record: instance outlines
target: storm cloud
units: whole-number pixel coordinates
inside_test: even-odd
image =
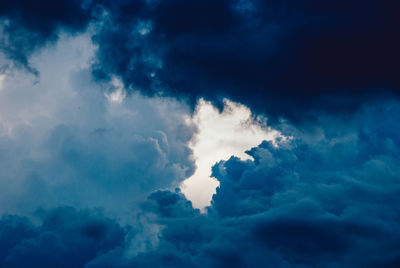
[[[35,225],[27,218],[9,215],[3,216],[0,222],[0,237],[2,252],[0,259],[0,266],[5,267],[82,267],[99,253],[103,253],[124,245],[124,238],[126,230],[119,226],[114,220],[104,217],[100,211],[92,210],[94,211],[86,210],[78,211],[71,207],[60,207],[47,211],[38,211],[37,214],[41,218],[42,222],[39,226]]]
[[[400,267],[400,133],[398,125],[400,113],[398,64],[399,60],[398,1],[370,1],[218,0],[108,0],[38,1],[17,0],[0,2],[0,267],[83,267],[87,268],[170,267],[329,267]],[[235,117],[230,109],[249,108],[246,120],[240,127],[253,131],[276,133],[270,139],[247,151],[248,158],[233,156],[214,163],[211,172],[218,186],[209,206],[202,210],[195,208],[179,187],[200,166],[190,146],[202,131],[192,118],[201,98],[223,110],[223,103],[239,102],[224,111]],[[214,135],[237,131],[231,120],[215,128],[207,138],[213,147],[224,142],[237,146],[242,143]],[[200,196],[204,190],[199,183],[195,190]],[[210,120],[202,127],[213,128]]]
[[[58,35],[60,31],[68,32],[74,34],[82,32],[87,26],[91,18],[91,11],[87,8],[83,8],[83,1],[79,0],[65,1],[56,1],[58,2],[43,0],[39,1],[19,0],[14,1],[2,1],[0,4],[0,48],[3,53],[14,61],[17,66],[21,66],[37,75],[39,71],[29,64],[29,58],[35,51],[50,43],[55,43],[58,39]]]
[[[71,33],[79,32],[91,25],[94,30],[93,40],[99,48],[92,67],[95,78],[106,81],[116,74],[131,92],[139,91],[148,95],[159,95],[176,96],[187,99],[194,105],[199,97],[203,97],[220,105],[223,98],[229,98],[249,106],[255,111],[268,114],[271,119],[285,117],[296,121],[317,117],[318,112],[343,113],[352,112],[372,99],[397,96],[399,89],[399,80],[396,71],[399,58],[398,17],[396,11],[399,7],[397,1],[329,1],[323,4],[312,1],[260,1],[256,0],[212,1],[143,1],[62,1],[56,4],[50,1],[15,1],[2,3],[0,13],[3,18],[3,50],[16,61],[27,65],[29,55],[38,48],[57,38],[61,30]]]
[[[385,107],[379,105],[365,109],[350,120],[339,120],[335,117],[321,118],[320,124],[299,128],[287,125],[285,134],[292,135],[293,139],[278,141],[275,145],[270,142],[265,142],[247,152],[255,159],[243,161],[234,157],[226,161],[221,161],[213,167],[213,175],[221,182],[206,214],[200,214],[179,191],[158,191],[150,195],[142,207],[143,213],[153,215],[153,221],[162,226],[157,246],[130,258],[117,251],[93,260],[88,267],[249,267],[396,267],[400,264],[399,240],[400,236],[398,196],[400,192],[399,181],[399,154],[400,136],[388,125],[400,116],[400,103],[386,103]],[[334,124],[342,124],[339,132]]]
[[[151,94],[162,92],[168,95],[185,97],[193,102],[199,97],[204,97],[218,104],[224,96],[250,106],[254,111],[265,112],[272,118],[281,117],[299,120],[309,117],[314,119],[316,111],[343,113],[353,111],[366,101],[399,93],[399,80],[395,70],[399,58],[398,17],[394,11],[399,8],[397,1],[330,1],[326,3],[317,3],[313,1],[223,1],[152,1],[145,7],[137,7],[137,2],[122,2],[120,10],[110,13],[110,20],[95,37],[99,45],[98,61],[94,68],[97,78],[104,78],[111,73],[119,75],[125,83],[135,89]]]

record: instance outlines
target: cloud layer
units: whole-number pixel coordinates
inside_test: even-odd
[[[3,49],[10,57],[27,66],[29,56],[36,49],[56,39],[60,30],[73,33],[81,31],[91,24],[95,30],[94,40],[98,46],[97,59],[93,65],[93,74],[101,80],[117,75],[131,91],[138,90],[149,95],[160,94],[184,97],[194,103],[200,96],[218,103],[225,97],[245,104],[259,112],[267,112],[271,118],[283,116],[291,119],[302,120],[315,117],[315,111],[344,112],[352,111],[366,101],[399,93],[399,82],[396,67],[399,60],[398,17],[395,11],[399,7],[397,1],[390,0],[361,2],[357,1],[337,1],[325,3],[316,3],[312,1],[260,1],[256,0],[214,1],[197,0],[188,2],[180,0],[166,1],[129,1],[123,0],[61,1],[56,4],[50,1],[41,1],[37,4],[22,0],[18,1],[7,1],[0,6],[0,16],[7,22],[3,24]]]
[[[30,223],[27,219],[16,216],[6,216],[1,220],[2,232],[3,261],[11,267],[26,267],[26,263],[13,265],[24,260],[33,260],[43,265],[54,264],[53,256],[43,254],[49,246],[56,249],[57,261],[66,259],[75,262],[76,267],[257,267],[369,267],[398,267],[400,260],[399,243],[400,239],[399,216],[400,135],[391,126],[400,116],[400,105],[397,101],[382,104],[366,107],[352,117],[341,119],[336,116],[320,117],[318,124],[309,124],[298,127],[287,124],[281,126],[283,133],[291,139],[278,141],[276,145],[266,141],[248,151],[255,160],[241,160],[235,157],[217,163],[213,168],[213,175],[220,183],[206,215],[194,208],[179,190],[156,190],[141,203],[140,209],[131,211],[134,220],[123,226],[93,210],[81,210],[65,207],[38,211],[35,215],[40,225]],[[79,244],[79,255],[75,249],[75,242]]]
[[[399,79],[396,68],[399,61],[398,2],[390,0],[374,1],[317,1],[205,0],[130,0],[0,1],[0,267],[83,267],[87,268],[170,267],[400,267],[400,133],[397,125],[400,120]],[[216,163],[211,170],[219,185],[205,214],[195,208],[177,187],[196,170],[190,143],[197,133],[235,131],[221,124],[211,131],[212,124],[196,125],[207,129],[199,131],[190,119],[197,100],[203,97],[221,108],[223,98],[242,103],[258,114],[266,114],[284,138],[264,142],[247,151],[248,158],[230,157]],[[224,138],[230,147],[239,147],[246,139],[236,142]],[[256,124],[255,136],[264,137],[263,129]],[[212,152],[206,145],[204,156]],[[256,121],[245,111],[252,124]]]
[[[213,174],[221,183],[206,214],[201,214],[191,206],[179,192],[159,191],[151,195],[143,206],[144,212],[156,216],[155,221],[162,226],[159,243],[155,248],[131,258],[125,258],[119,253],[109,254],[91,262],[87,267],[142,267],[315,267],[397,267],[399,263],[399,242],[400,234],[398,213],[399,180],[399,154],[400,136],[388,125],[400,116],[400,103],[387,103],[383,106],[369,107],[349,121],[341,121],[336,118],[321,118],[320,125],[298,129],[286,125],[286,133],[295,137],[290,141],[282,141],[276,146],[269,142],[265,142],[247,152],[255,159],[243,161],[233,157],[214,166]],[[337,123],[342,125],[341,131],[336,130]]]
[[[337,1],[326,3],[287,1],[177,1],[153,1],[149,4],[122,1],[119,8],[110,13],[108,24],[104,24],[96,39],[99,45],[98,62],[95,69],[96,77],[103,78],[111,73],[120,75],[125,83],[150,94],[161,91],[167,94],[187,97],[192,100],[201,97],[218,102],[224,97],[243,103],[260,112],[268,112],[269,117],[282,116],[300,120],[307,116],[313,117],[315,111],[343,112],[352,110],[365,101],[387,94],[399,92],[399,79],[394,70],[399,58],[398,50],[399,40],[396,30],[398,19],[394,11],[398,6],[397,1],[370,1],[366,3],[357,1]],[[151,26],[146,34],[133,30],[144,23]]]
[[[100,211],[95,211],[86,210],[78,211],[70,207],[60,207],[49,211],[40,211],[40,217],[42,221],[40,226],[33,225],[27,218],[16,216],[4,216],[0,221],[0,246],[2,250],[0,257],[0,266],[6,267],[82,267],[99,253],[105,252],[124,245],[125,230],[116,222],[103,216]]]

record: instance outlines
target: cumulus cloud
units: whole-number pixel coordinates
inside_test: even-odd
[[[1,262],[7,267],[26,267],[26,261],[45,267],[53,267],[61,260],[69,267],[260,267],[398,267],[400,234],[398,210],[400,163],[400,135],[394,126],[400,117],[400,103],[395,100],[367,105],[354,115],[320,115],[316,121],[297,125],[282,121],[278,130],[287,138],[264,142],[248,151],[248,159],[233,157],[215,164],[211,172],[220,184],[206,213],[202,213],[178,190],[158,190],[175,186],[193,171],[188,144],[194,130],[186,121],[183,111],[187,111],[184,105],[170,99],[146,98],[139,95],[128,95],[120,101],[113,101],[106,97],[116,91],[126,89],[116,80],[110,84],[92,84],[86,64],[73,65],[75,72],[71,72],[68,62],[91,57],[84,54],[86,36],[65,42],[71,54],[63,53],[64,70],[51,67],[51,57],[38,58],[37,62],[49,67],[49,78],[45,74],[35,88],[20,86],[31,81],[7,75],[2,92],[4,107],[2,113],[2,171],[1,210],[11,212],[0,221]],[[63,83],[61,74],[70,73],[70,83]],[[134,210],[128,202],[140,202]],[[10,214],[30,215],[30,219]],[[83,207],[101,207],[103,211]],[[127,214],[130,220],[118,220]],[[45,254],[51,249],[54,254]]]
[[[212,196],[215,192],[218,183],[215,179],[211,178],[211,169],[214,164],[222,160],[227,160],[233,155],[243,159],[248,159],[251,157],[244,151],[257,145],[264,140],[273,140],[281,134],[277,131],[265,125],[265,118],[255,117],[246,106],[235,103],[228,100],[224,100],[224,109],[220,111],[210,103],[201,99],[197,105],[196,110],[192,117],[192,121],[196,126],[198,130],[189,144],[193,151],[193,157],[195,161],[196,167],[195,173],[181,185],[184,193],[193,203],[196,208],[203,208],[208,206]]]
[[[131,258],[122,257],[121,253],[107,254],[92,261],[88,267],[126,267],[135,266],[162,267],[374,267],[397,267],[399,263],[399,242],[400,235],[398,210],[400,160],[399,155],[400,137],[389,124],[400,117],[400,104],[396,102],[366,108],[354,117],[343,119],[336,117],[321,117],[319,124],[296,128],[290,125],[282,126],[284,133],[293,139],[277,141],[278,147],[267,141],[247,151],[254,159],[243,160],[233,157],[214,166],[213,174],[221,183],[206,214],[200,214],[180,192],[158,191],[151,195],[142,207],[144,212],[155,216],[152,220],[162,226],[158,246]]]
[[[64,35],[57,45],[32,58],[32,63],[41,73],[40,83],[34,83],[29,75],[22,71],[12,70],[6,75],[0,95],[0,153],[2,174],[0,178],[1,212],[33,212],[38,206],[51,207],[61,205],[73,205],[78,207],[97,206],[118,214],[128,215],[135,202],[160,188],[173,188],[192,173],[194,168],[190,149],[187,145],[195,129],[187,119],[189,110],[186,105],[175,100],[156,98],[150,99],[137,94],[124,98],[106,98],[125,90],[119,81],[105,84],[97,84],[92,82],[89,68],[94,49],[88,35],[84,34],[73,38]]]
[[[399,77],[395,70],[399,61],[397,1],[341,1],[316,3],[312,1],[204,0],[138,0],[38,1],[16,0],[0,2],[0,215],[0,267],[11,267],[228,267],[400,267],[400,223],[400,135],[397,125],[400,119]],[[283,138],[263,142],[247,151],[247,157],[223,157],[211,170],[219,185],[205,213],[195,208],[179,189],[172,190],[194,173],[195,165],[190,144],[198,129],[189,119],[196,101],[203,97],[221,108],[224,97],[248,105],[253,112],[266,113],[270,119],[289,118],[273,121]],[[257,136],[250,141],[268,138],[257,124]],[[213,131],[230,130],[217,125]],[[243,139],[236,148],[244,149]]]

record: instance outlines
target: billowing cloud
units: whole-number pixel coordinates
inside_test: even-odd
[[[215,192],[218,183],[215,179],[211,178],[211,169],[213,165],[222,160],[227,160],[233,155],[242,159],[248,159],[251,157],[244,152],[249,148],[256,146],[264,140],[273,140],[281,134],[277,131],[265,125],[265,118],[255,117],[248,108],[242,105],[224,99],[224,109],[220,111],[210,103],[201,99],[197,105],[196,110],[192,117],[192,121],[196,126],[198,130],[189,144],[192,149],[196,167],[195,173],[181,185],[183,192],[187,198],[191,200],[196,208],[203,208],[209,205],[212,196]]]
[[[92,210],[84,210],[78,211],[71,207],[60,207],[49,211],[39,211],[38,214],[42,222],[40,226],[36,226],[27,218],[16,216],[3,216],[0,222],[0,237],[2,252],[0,256],[0,265],[3,267],[83,267],[86,263],[99,254],[124,246],[124,238],[126,231],[118,223],[111,219],[104,217],[100,211]]]
[[[400,238],[399,219],[400,135],[393,125],[400,117],[400,105],[398,101],[388,101],[365,107],[353,116],[321,115],[316,122],[294,126],[284,121],[278,128],[287,139],[264,142],[248,151],[249,159],[231,158],[216,164],[211,171],[220,184],[205,214],[194,208],[180,191],[157,190],[167,183],[171,187],[181,178],[161,177],[169,171],[163,164],[159,173],[154,173],[142,168],[132,180],[124,181],[107,170],[113,159],[124,162],[121,152],[128,155],[133,164],[139,163],[141,168],[146,164],[154,170],[154,163],[163,163],[148,142],[133,142],[121,134],[111,139],[102,138],[101,148],[92,143],[92,132],[82,130],[93,129],[92,121],[85,120],[85,115],[97,122],[107,122],[100,116],[103,112],[116,122],[124,117],[124,122],[136,114],[131,109],[149,101],[153,103],[162,99],[144,99],[128,107],[123,104],[139,96],[126,97],[122,102],[114,102],[105,96],[121,89],[119,82],[114,82],[114,88],[97,96],[100,89],[96,88],[86,108],[96,113],[79,113],[80,117],[62,117],[65,126],[53,128],[49,139],[39,139],[43,143],[32,143],[41,132],[32,130],[37,123],[42,126],[61,119],[55,111],[65,108],[60,103],[51,115],[26,113],[11,115],[32,124],[19,132],[21,121],[10,129],[2,127],[9,132],[7,142],[2,143],[2,151],[13,152],[19,149],[18,153],[3,155],[5,162],[3,170],[19,171],[18,176],[2,176],[5,187],[4,194],[14,193],[14,198],[2,198],[2,209],[16,200],[12,185],[20,178],[24,178],[24,186],[13,188],[25,190],[26,203],[32,207],[42,204],[53,205],[52,209],[39,209],[33,216],[34,222],[19,216],[5,215],[0,222],[0,245],[2,249],[1,261],[8,267],[26,267],[27,260],[43,267],[52,267],[59,262],[78,267],[260,267],[386,267],[397,267],[400,261],[399,244]],[[100,206],[107,212],[134,199],[142,202],[138,208],[116,214],[116,219],[126,214],[132,218],[123,225],[113,217],[108,219],[100,210],[57,206],[68,202],[75,207]],[[43,183],[31,188],[39,176],[25,176],[30,169],[41,175]],[[139,148],[140,160],[124,150],[125,147]],[[153,178],[159,174],[148,189],[142,185],[143,179]],[[101,129],[95,128],[95,134],[107,135],[108,124]],[[120,123],[117,130],[133,132],[129,125]],[[63,203],[47,192],[46,187],[58,195],[63,194]],[[52,157],[40,162],[33,158],[51,153]],[[96,97],[103,100],[99,109],[93,109]],[[140,141],[159,140],[151,135],[141,137]],[[84,101],[86,96],[74,91],[73,95]],[[67,129],[69,125],[78,126],[73,133]],[[54,165],[59,172],[46,173]],[[63,102],[76,103],[67,101],[68,94],[62,94]],[[5,79],[5,92],[9,92],[7,86],[10,78]],[[79,186],[73,187],[75,178],[79,178]],[[19,169],[7,169],[6,165],[20,167]],[[97,155],[102,160],[101,165],[96,163]],[[102,172],[114,180],[108,182]],[[145,109],[145,116],[151,116],[150,110]],[[46,254],[50,247],[55,254]],[[143,129],[139,133],[154,133]],[[40,146],[50,141],[51,146]],[[143,127],[147,124],[133,121]],[[159,142],[160,149],[166,144]],[[47,201],[40,202],[42,195]],[[158,110],[162,103],[156,102]],[[23,210],[14,210],[23,215]],[[53,94],[51,100],[58,100]],[[191,158],[184,154],[186,161]],[[112,116],[114,111],[120,116]],[[117,153],[110,148],[118,148]],[[87,139],[85,133],[91,133]],[[117,142],[123,140],[123,146]]]
[[[396,71],[399,60],[398,3],[393,0],[316,2],[312,1],[206,0],[137,0],[38,1],[17,0],[0,2],[0,267],[84,267],[88,268],[127,267],[400,267],[400,253],[400,134],[397,125],[400,120],[399,77]],[[245,118],[255,134],[236,141],[215,138],[208,133],[234,131],[232,122],[216,126],[218,114],[202,123],[192,121],[194,105],[202,96],[222,110],[222,101],[243,103],[235,108],[234,119]],[[204,214],[177,187],[194,173],[197,160],[199,165],[204,158],[217,163],[202,174],[213,175],[219,185]],[[267,135],[249,111],[266,116],[274,121],[273,138]],[[194,137],[205,133],[207,141],[201,161],[192,152]],[[255,146],[243,154],[226,158],[232,148],[243,150],[247,146]],[[212,149],[225,141],[228,146]]]
[[[340,1],[321,3],[291,1],[227,0],[213,1],[196,0],[191,2],[181,0],[165,1],[105,1],[101,0],[85,1],[35,1],[5,1],[0,6],[0,17],[2,21],[2,46],[5,53],[18,62],[27,65],[29,56],[38,48],[58,38],[60,31],[74,33],[82,31],[91,25],[98,50],[92,67],[94,76],[100,80],[118,76],[129,90],[154,95],[162,94],[183,97],[195,104],[198,98],[203,97],[218,103],[227,98],[247,105],[257,112],[267,112],[271,118],[284,117],[299,120],[317,117],[317,111],[324,111],[344,113],[355,110],[363,103],[372,99],[396,95],[399,91],[399,79],[395,70],[399,59],[397,26],[399,22],[396,12],[399,3],[391,0],[362,2],[356,1]]]
[[[173,188],[194,172],[194,166],[188,144],[195,129],[188,120],[188,107],[176,100],[156,98],[150,99],[137,94],[124,98],[123,92],[117,99],[108,96],[125,91],[122,84],[116,78],[112,83],[98,84],[92,82],[89,66],[94,51],[88,34],[72,38],[67,36],[62,37],[56,46],[32,58],[32,63],[41,73],[40,81],[34,84],[30,75],[18,70],[11,71],[6,75],[0,95],[0,168],[2,172],[0,178],[0,212],[18,212],[29,213],[41,206],[50,208],[61,205],[71,205],[79,207],[101,207],[118,215],[128,215],[135,203],[159,188]]]
[[[119,75],[125,83],[135,89],[150,94],[164,93],[170,95],[185,97],[194,102],[199,96],[219,103],[224,97],[243,103],[260,112],[267,112],[270,117],[284,116],[292,119],[303,120],[309,117],[317,117],[316,111],[324,111],[344,113],[353,111],[366,101],[399,92],[399,79],[395,71],[399,56],[398,50],[399,40],[396,30],[399,23],[395,10],[399,7],[396,1],[363,2],[355,1],[339,1],[324,3],[289,1],[188,1],[151,1],[144,6],[134,2],[121,1],[119,9],[112,9],[108,20],[99,31],[95,39],[99,45],[98,60],[94,68],[97,78],[105,78],[111,74]],[[144,35],[136,28],[144,23],[152,26]]]
[[[147,214],[155,215],[154,221],[162,226],[158,246],[133,257],[123,256],[121,252],[112,252],[92,261],[87,267],[129,267],[133,266],[162,267],[364,267],[397,267],[400,263],[399,241],[400,235],[398,211],[400,163],[399,155],[400,137],[389,125],[400,117],[400,103],[386,103],[368,108],[355,116],[344,120],[333,117],[321,118],[320,124],[296,129],[287,124],[285,134],[293,138],[275,144],[265,142],[247,152],[255,160],[243,160],[233,157],[214,166],[213,174],[221,183],[206,214],[201,214],[178,192],[163,191],[155,192],[142,207]]]

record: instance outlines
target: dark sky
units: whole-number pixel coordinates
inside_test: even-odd
[[[112,74],[120,77],[127,86],[150,95],[161,94],[183,97],[194,103],[201,96],[218,103],[225,97],[246,104],[261,113],[267,113],[272,118],[286,117],[295,120],[312,117],[319,112],[348,113],[367,101],[398,94],[400,84],[397,72],[399,60],[399,1],[388,0],[380,1],[266,1],[248,0],[226,1],[197,0],[189,1],[178,0],[164,1],[100,1],[38,1],[17,0],[3,2],[0,6],[0,14],[11,21],[5,30],[11,41],[3,47],[4,52],[22,65],[28,66],[27,57],[36,49],[55,40],[60,29],[74,33],[82,31],[93,21],[103,21],[94,35],[94,41],[99,47],[92,72],[99,79],[108,79]],[[150,23],[151,34],[141,36],[131,31],[139,22]]]
[[[89,268],[132,267],[400,267],[400,103],[399,2],[392,0],[343,1],[246,0],[1,0],[0,5],[0,214],[0,267],[84,267]],[[195,208],[179,189],[180,183],[194,173],[196,163],[189,143],[195,139],[199,129],[187,122],[201,97],[222,109],[224,98],[250,107],[259,124],[267,122],[285,137],[274,142],[265,141],[247,152],[251,160],[242,160],[234,156],[216,163],[211,174],[221,183],[204,213]]]

